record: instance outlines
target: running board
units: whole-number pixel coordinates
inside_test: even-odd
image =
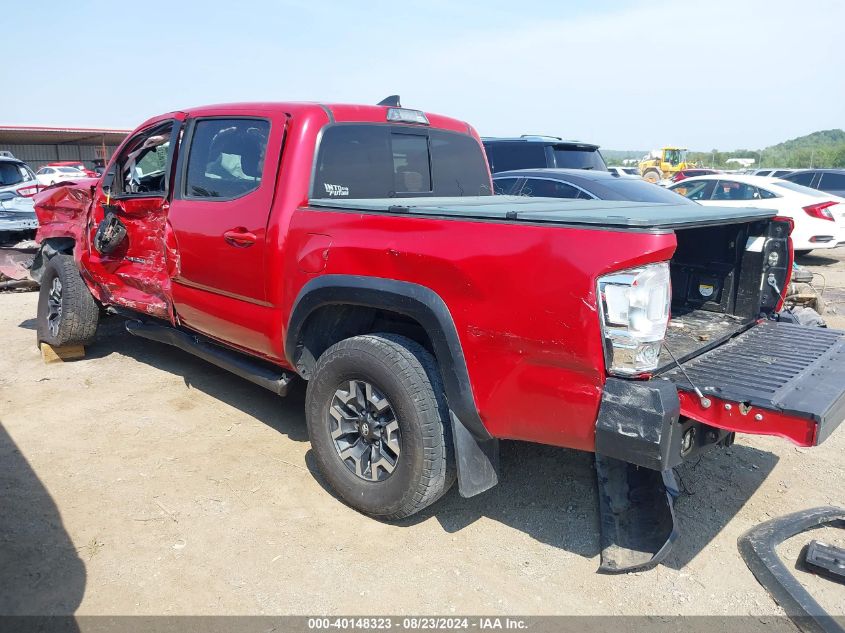
[[[626,573],[645,570],[655,566],[667,556],[678,536],[672,500],[678,495],[677,484],[671,469],[659,471],[637,466],[624,461],[596,454],[595,459],[599,498],[601,545],[601,564],[598,571],[604,573]]]
[[[293,378],[292,374],[270,364],[247,355],[218,345],[203,337],[168,326],[128,319],[125,324],[126,329],[131,335],[167,344],[178,348],[282,396],[286,395],[288,386]]]

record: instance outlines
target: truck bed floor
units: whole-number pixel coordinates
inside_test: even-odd
[[[748,323],[745,319],[730,315],[698,309],[685,309],[677,310],[673,308],[672,317],[669,324],[665,340],[665,344],[676,358],[681,362],[725,340],[741,330]],[[675,364],[667,354],[665,359],[661,356],[662,363],[658,372]]]

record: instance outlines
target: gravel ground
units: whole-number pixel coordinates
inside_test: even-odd
[[[782,613],[739,558],[735,540],[745,530],[766,519],[818,505],[845,504],[844,428],[817,449],[802,449],[776,438],[741,436],[731,449],[716,450],[678,470],[685,492],[676,504],[682,535],[668,561],[654,570],[626,576],[596,575],[599,551],[597,509],[590,455],[568,450],[504,442],[502,484],[471,500],[461,499],[455,489],[421,515],[397,524],[380,523],[356,513],[334,498],[315,471],[305,431],[302,388],[284,400],[176,350],[127,336],[118,319],[106,320],[84,361],[44,365],[34,343],[35,292],[0,294],[0,328],[4,342],[0,375],[0,613],[155,614],[748,614],[764,616]],[[845,248],[800,262],[826,275],[830,326],[845,328]],[[845,589],[809,579],[827,607],[845,613]],[[801,544],[787,543],[783,551],[794,556]]]

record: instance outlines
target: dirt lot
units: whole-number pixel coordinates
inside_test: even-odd
[[[157,614],[773,614],[782,613],[745,567],[736,549],[736,537],[758,522],[793,511],[826,504],[845,505],[845,428],[816,449],[800,449],[777,438],[741,437],[731,449],[715,451],[679,470],[685,493],[676,504],[682,535],[667,563],[651,571],[622,577],[596,575],[599,548],[597,511],[590,456],[573,451],[505,442],[501,485],[471,500],[460,499],[456,490],[420,516],[398,524],[382,524],[352,511],[333,497],[315,473],[305,431],[302,389],[284,400],[174,349],[128,337],[117,318],[105,321],[85,361],[45,366],[34,344],[35,293],[0,294],[0,331],[3,337],[0,384],[0,613]],[[828,256],[803,259],[827,278],[830,325],[845,328],[845,248]],[[845,613],[845,588],[827,588],[820,597],[828,608]],[[805,576],[807,582],[821,588],[821,581]]]

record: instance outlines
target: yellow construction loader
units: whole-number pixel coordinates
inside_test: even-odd
[[[645,180],[655,183],[665,178],[668,178],[682,170],[694,167],[692,163],[687,163],[687,149],[676,147],[664,147],[658,150],[654,150],[644,157],[639,163],[639,170],[641,175]]]

